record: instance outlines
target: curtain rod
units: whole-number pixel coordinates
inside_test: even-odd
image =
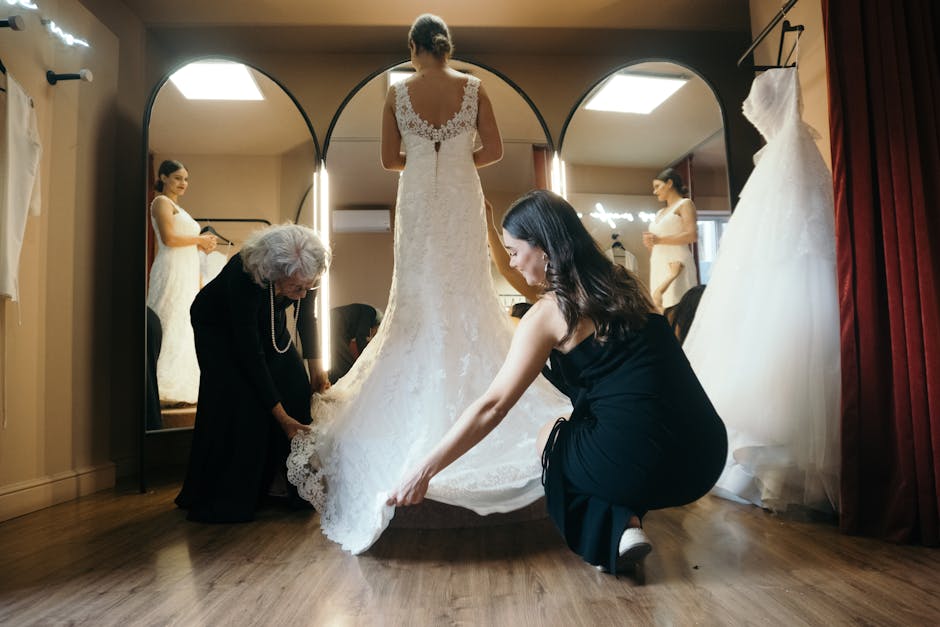
[[[737,62],[737,67],[740,67],[747,58],[754,50],[766,37],[795,4],[799,0],[788,0],[786,4],[781,8],[771,21],[761,32],[742,55]]]

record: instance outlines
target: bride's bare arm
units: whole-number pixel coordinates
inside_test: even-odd
[[[503,155],[503,147],[501,137],[490,100],[481,83],[478,94],[478,106],[477,129],[482,145],[474,154],[474,163],[478,169],[500,161]]]
[[[390,85],[383,110],[381,144],[381,157],[383,168],[394,171],[400,171],[404,168],[406,159],[401,150],[402,139],[397,124],[395,113],[395,92],[394,87]]]
[[[388,498],[387,505],[412,505],[422,501],[427,491],[430,479],[456,460],[479,442],[498,425],[524,392],[539,375],[552,349],[564,334],[564,321],[554,302],[550,300],[540,300],[522,319],[514,335],[509,352],[501,368],[485,393],[465,409],[458,420],[430,453]]]
[[[500,273],[510,285],[530,302],[534,303],[540,297],[540,290],[528,284],[521,274],[511,267],[509,256],[500,237],[501,230],[496,225],[493,206],[488,200],[484,199],[487,230],[487,237],[491,256]]]

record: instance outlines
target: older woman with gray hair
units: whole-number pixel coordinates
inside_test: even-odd
[[[288,224],[269,227],[255,233],[196,297],[190,310],[201,377],[195,426],[187,476],[175,503],[188,511],[188,519],[204,522],[236,522],[250,520],[267,495],[282,496],[285,503],[300,503],[293,488],[283,478],[290,439],[299,432],[310,430],[310,395],[330,386],[319,357],[315,312],[315,291],[321,275],[329,264],[330,252],[311,228]],[[287,307],[293,307],[293,319],[309,369],[309,376],[287,323]]]

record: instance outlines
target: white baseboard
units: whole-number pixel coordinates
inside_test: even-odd
[[[0,521],[4,521],[102,490],[113,488],[115,484],[115,465],[109,462],[94,466],[71,470],[0,487]]]

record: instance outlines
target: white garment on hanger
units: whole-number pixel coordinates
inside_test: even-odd
[[[206,285],[218,275],[228,261],[228,256],[222,252],[216,251],[208,253],[200,251],[199,255],[201,282],[203,287]]]
[[[606,249],[606,255],[611,261],[624,267],[632,272],[636,273],[638,269],[638,261],[635,255],[624,248],[618,248],[615,250],[613,247]]]
[[[3,133],[0,137],[0,298],[9,297],[13,302],[18,300],[18,275],[19,261],[28,215],[40,215],[40,159],[42,151],[36,115],[29,96],[10,74],[6,74],[6,97],[0,91],[0,121],[3,125]]]

